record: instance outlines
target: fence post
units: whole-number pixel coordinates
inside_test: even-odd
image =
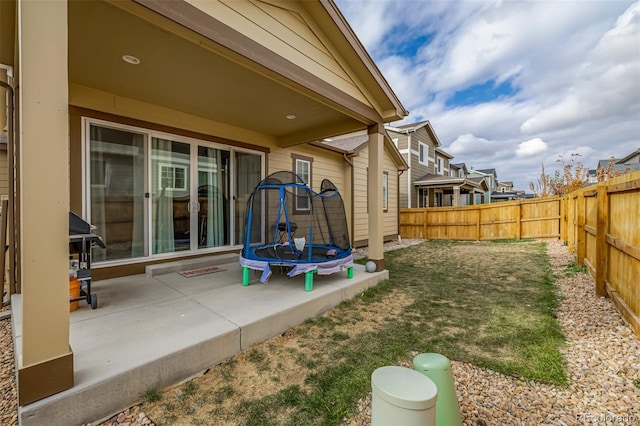
[[[598,297],[606,296],[605,284],[607,277],[608,251],[607,239],[609,206],[609,196],[607,192],[607,184],[603,182],[598,185],[597,194],[597,211],[596,234],[595,287],[595,292]]]
[[[423,229],[423,234],[422,238],[427,239],[427,230],[428,212],[426,208],[424,210]]]
[[[481,211],[480,206],[477,206],[476,209],[477,213],[476,226],[476,235],[477,233],[476,241],[480,241],[480,235],[481,237],[480,228],[480,221]]]
[[[521,236],[522,234],[521,229],[522,209],[522,200],[519,200],[517,205],[516,226],[516,238],[517,240],[521,240]]]
[[[567,237],[566,214],[566,207],[565,202],[566,196],[559,198],[559,217],[560,215],[559,224],[559,230],[560,240],[566,243],[567,242]]]
[[[585,249],[585,241],[586,235],[584,227],[585,221],[585,202],[584,193],[581,191],[579,195],[577,195],[576,211],[577,221],[577,226],[576,257],[576,261],[578,265],[584,265]]]

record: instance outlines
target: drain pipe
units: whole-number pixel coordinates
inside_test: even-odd
[[[8,176],[8,198],[9,200],[7,212],[2,211],[2,215],[7,217],[9,240],[9,282],[10,294],[20,292],[20,288],[17,284],[16,275],[16,259],[15,242],[17,237],[16,233],[15,214],[15,163],[14,159],[15,151],[14,115],[15,113],[14,106],[15,92],[12,86],[5,82],[0,80],[0,86],[4,88],[8,91],[8,99],[7,122],[8,129],[7,152],[8,162],[7,166]],[[7,242],[1,242],[3,246]],[[5,273],[3,268],[2,273]],[[4,252],[2,256],[4,259]]]

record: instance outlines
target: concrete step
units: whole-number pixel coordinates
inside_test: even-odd
[[[220,265],[238,262],[238,253],[230,253],[204,257],[193,259],[188,259],[146,266],[145,269],[145,275],[151,277],[194,269]]]

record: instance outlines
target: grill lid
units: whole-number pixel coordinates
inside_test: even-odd
[[[69,214],[69,235],[78,234],[87,234],[91,233],[91,225],[76,214],[70,211]]]

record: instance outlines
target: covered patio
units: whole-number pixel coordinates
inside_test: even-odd
[[[8,284],[15,293],[11,308],[17,328],[16,365],[21,423],[51,420],[43,409],[68,400],[68,414],[100,409],[107,393],[128,399],[139,394],[145,370],[162,384],[185,378],[183,373],[194,374],[205,365],[190,361],[188,356],[206,351],[209,363],[225,358],[257,338],[249,325],[291,311],[320,297],[336,300],[348,291],[332,283],[335,277],[317,278],[316,289],[297,301],[277,297],[246,300],[234,293],[252,294],[258,287],[234,288],[226,298],[224,282],[197,294],[219,300],[234,313],[229,318],[196,300],[191,283],[185,292],[143,274],[148,266],[239,252],[245,203],[238,178],[244,172],[233,164],[250,155],[256,162],[257,176],[292,167],[296,149],[336,135],[363,130],[368,134],[368,226],[369,257],[384,275],[382,182],[383,178],[384,124],[403,119],[407,113],[333,1],[187,1],[127,0],[123,1],[81,0],[46,2],[10,0],[0,2],[0,80],[7,85],[10,101],[0,107],[9,119]],[[125,249],[94,268],[95,292],[100,298],[98,310],[69,313],[69,280],[68,213],[75,212],[91,223],[98,218],[100,194],[112,191],[129,204],[112,210],[129,217],[117,218],[127,232]],[[221,244],[197,239],[199,200],[198,186],[200,150],[224,152],[231,161],[209,168],[227,184]],[[184,189],[190,221],[182,244],[161,251],[154,246],[154,234],[164,230],[153,212],[156,182],[171,177],[170,189]],[[332,174],[342,182],[349,217],[353,178],[346,160],[339,166],[315,175]],[[202,319],[178,329],[177,307],[202,312]],[[176,167],[177,159],[156,174],[153,164],[185,153],[185,166]],[[107,167],[107,154],[120,157],[129,169]],[[224,340],[205,335],[210,323],[219,324]],[[92,136],[91,130],[100,126],[118,137],[108,141],[106,135]],[[175,340],[181,344],[171,356],[163,351]],[[89,392],[85,399],[67,397],[83,390]],[[111,385],[98,385],[105,370]],[[154,328],[170,330],[170,334],[154,335]],[[190,328],[203,335],[189,341]],[[132,378],[125,379],[129,366],[136,366]],[[166,157],[154,156],[155,142]],[[122,149],[108,150],[105,141]],[[168,359],[167,364],[155,364],[156,359]],[[150,345],[146,334],[160,343]],[[225,275],[214,273],[216,284]],[[106,241],[109,251],[118,245]],[[261,291],[278,286],[275,281]],[[91,362],[103,360],[98,368]],[[199,368],[186,371],[188,364]]]
[[[414,185],[418,193],[419,207],[445,207],[443,206],[455,207],[474,204],[476,195],[480,195],[483,198],[481,204],[487,203],[491,200],[485,200],[484,195],[487,190],[487,184],[482,178],[462,178],[431,174],[427,174],[415,181]]]
[[[143,398],[145,391],[165,387],[188,379],[220,363],[254,344],[283,333],[289,328],[317,315],[358,294],[388,277],[388,271],[369,273],[364,271],[364,266],[356,264],[353,278],[348,279],[346,272],[315,277],[313,292],[304,291],[304,276],[290,278],[275,271],[268,284],[260,284],[258,273],[252,273],[249,287],[242,286],[242,274],[237,254],[149,266],[146,274],[96,281],[92,286],[100,301],[100,307],[94,310],[84,301],[70,316],[70,343],[74,350],[74,387],[20,408],[20,425],[72,425],[98,421],[130,406]],[[12,308],[16,353],[20,353],[22,344],[21,295],[14,295]],[[177,272],[214,265],[218,267],[218,272],[186,278]]]

